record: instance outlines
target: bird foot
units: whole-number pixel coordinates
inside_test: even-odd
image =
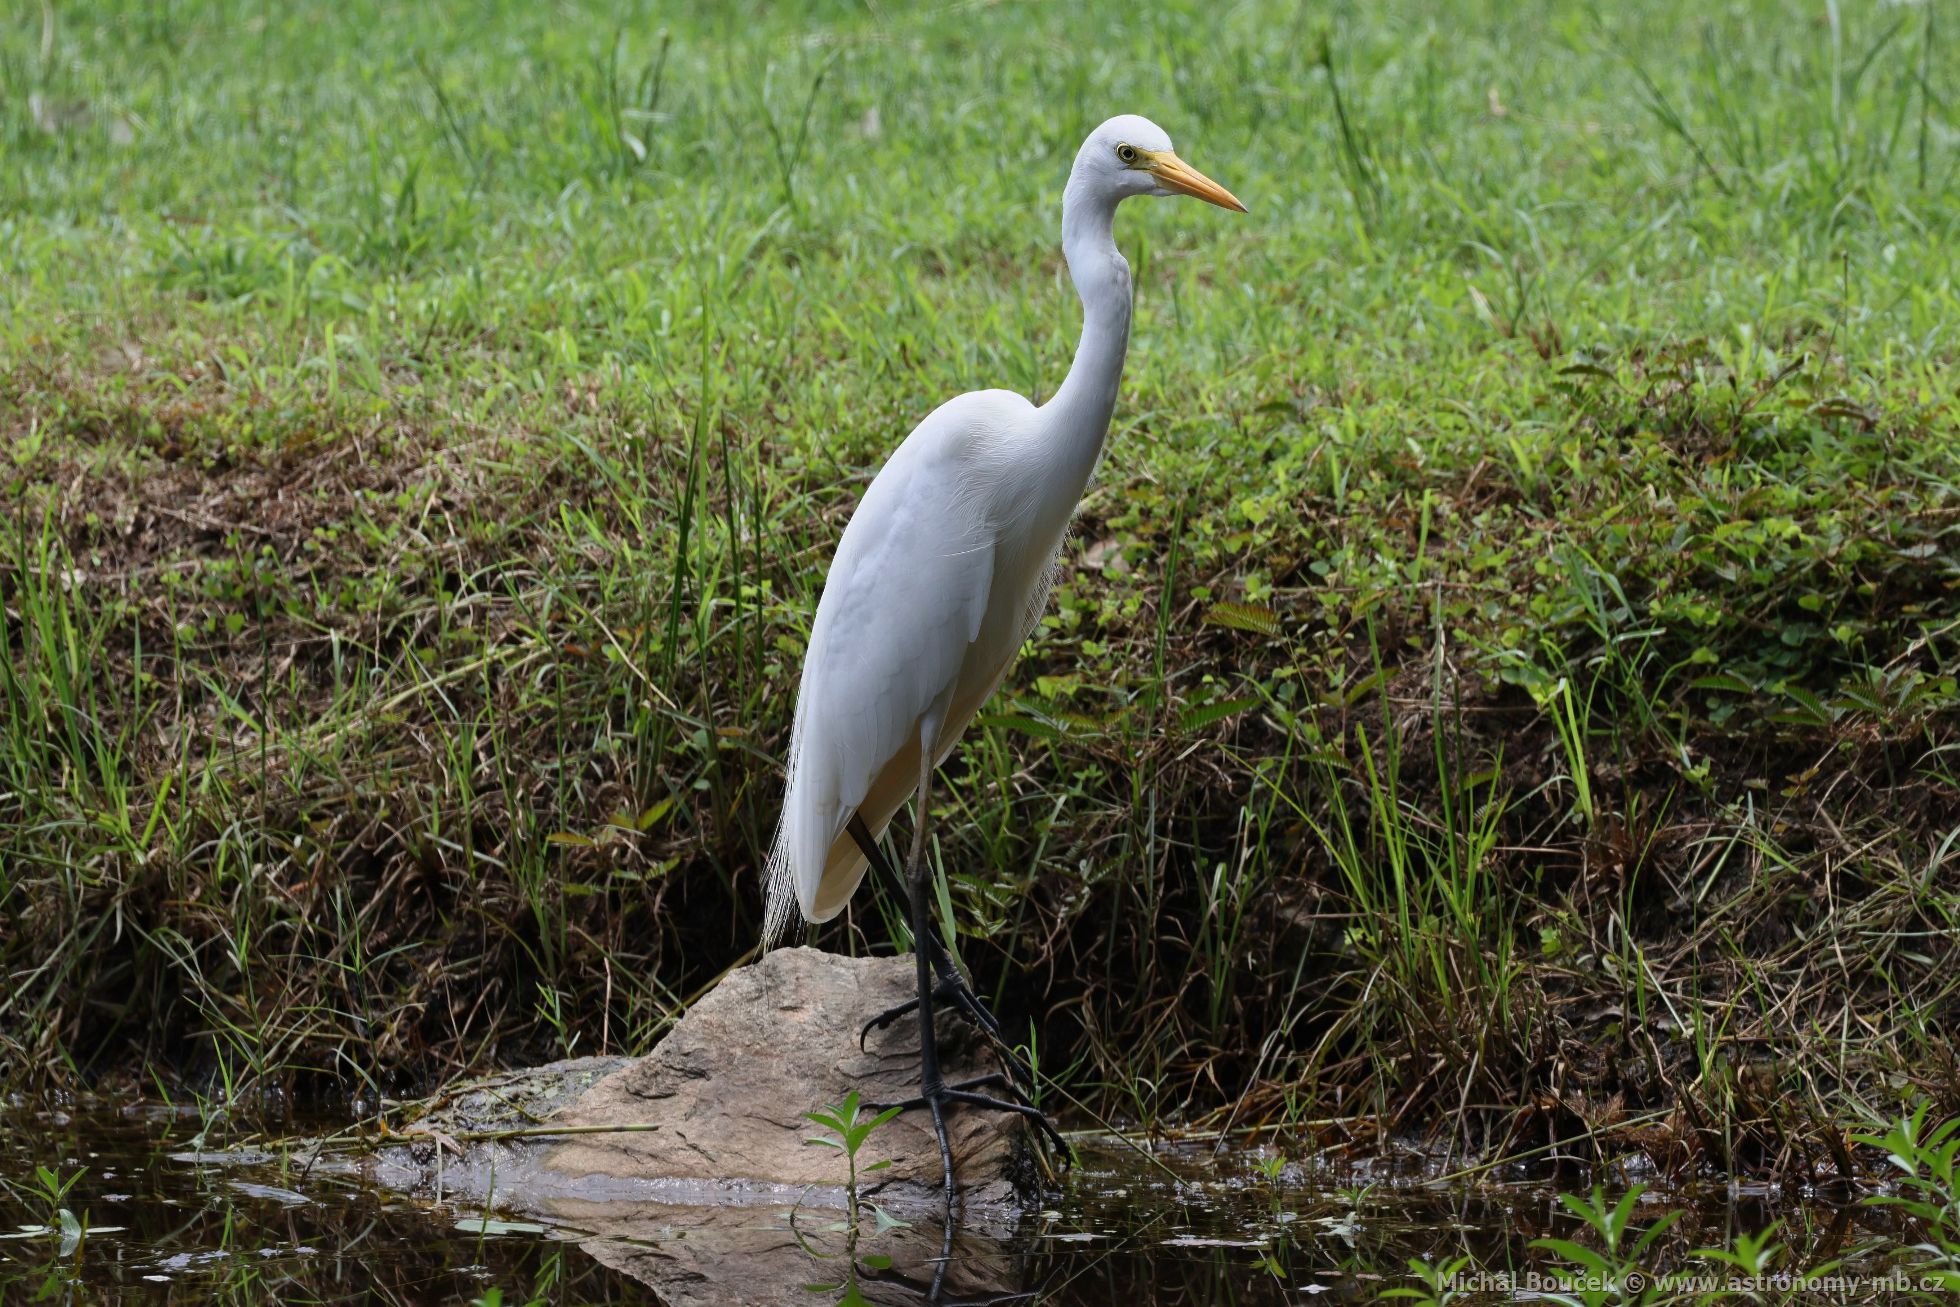
[[[1018,1092],[1032,1091],[1035,1082],[1032,1068],[1023,1060],[1006,1039],[999,1021],[981,1001],[957,970],[948,961],[931,995],[935,1004],[948,1004],[963,1018],[982,1032],[1006,1065]],[[911,998],[874,1016],[861,1029],[859,1039],[860,1050],[865,1050],[865,1041],[873,1030],[884,1029],[900,1018],[918,1010],[921,1001]]]
[[[1048,1116],[1030,1101],[1018,1085],[1005,1073],[993,1073],[924,1090],[919,1096],[898,1102],[870,1105],[869,1110],[877,1114],[895,1107],[906,1112],[928,1107],[933,1112],[935,1131],[943,1151],[950,1153],[943,1120],[946,1107],[957,1104],[1015,1113],[1030,1121],[1066,1165],[1073,1157],[1066,1139]],[[954,1190],[950,1171],[945,1179],[949,1204]],[[999,1090],[1010,1096],[1003,1098],[980,1092],[983,1088]]]
[[[941,980],[933,990],[933,1003],[950,1003],[962,1017],[995,1039],[1002,1039],[999,1022],[963,980]],[[896,1007],[889,1007],[865,1023],[863,1031],[858,1031],[858,1049],[862,1047],[872,1031],[881,1031],[908,1013],[919,1010],[919,999],[908,999]]]

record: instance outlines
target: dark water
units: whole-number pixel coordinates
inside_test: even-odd
[[[861,1237],[851,1258],[831,1213],[803,1211],[793,1231],[781,1205],[719,1211],[652,1206],[567,1218],[547,1229],[530,1222],[483,1226],[481,1213],[375,1191],[355,1174],[273,1158],[247,1165],[198,1162],[200,1117],[151,1105],[87,1104],[60,1110],[0,1107],[0,1233],[23,1232],[0,1240],[0,1302],[466,1302],[500,1291],[502,1302],[757,1303],[917,1302],[937,1270],[942,1230],[928,1223]],[[1550,1183],[1525,1177],[1439,1182],[1419,1161],[1321,1156],[1304,1159],[1266,1148],[1172,1147],[1151,1160],[1119,1146],[1098,1144],[1051,1208],[1004,1226],[960,1232],[940,1289],[948,1299],[978,1302],[1023,1292],[1046,1304],[1268,1304],[1374,1300],[1383,1289],[1404,1283],[1410,1257],[1441,1261],[1472,1253],[1483,1267],[1542,1267],[1530,1239],[1577,1232]],[[1687,1210],[1668,1247],[1724,1246],[1777,1220],[1780,1239],[1814,1258],[1875,1240],[1865,1209],[1794,1203],[1720,1189],[1668,1199]],[[36,1181],[37,1166],[75,1180],[59,1203],[90,1229],[81,1239],[22,1229],[60,1222]],[[1669,1205],[1657,1200],[1640,1213],[1649,1220]]]

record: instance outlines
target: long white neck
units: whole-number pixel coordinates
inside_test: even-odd
[[[1087,480],[1101,451],[1115,403],[1127,347],[1132,312],[1130,270],[1114,244],[1112,227],[1117,198],[1097,193],[1072,175],[1063,200],[1063,251],[1084,310],[1083,328],[1074,361],[1062,385],[1039,411],[1043,437],[1057,461],[1057,473],[1074,481],[1077,491]]]

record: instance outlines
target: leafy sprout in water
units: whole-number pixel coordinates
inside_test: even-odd
[[[76,1252],[91,1231],[85,1217],[78,1217],[67,1204],[67,1196],[87,1169],[83,1167],[64,1177],[60,1172],[45,1165],[36,1165],[32,1179],[24,1184],[0,1179],[0,1184],[14,1193],[16,1197],[38,1208],[43,1218],[40,1223],[20,1226],[17,1231],[0,1236],[5,1239],[26,1239],[54,1237],[60,1239],[59,1256],[66,1258]],[[124,1228],[117,1226],[94,1227],[96,1233],[116,1232]]]
[[[1602,1188],[1596,1185],[1586,1200],[1570,1194],[1559,1195],[1562,1206],[1588,1226],[1604,1245],[1603,1252],[1563,1238],[1535,1238],[1529,1246],[1551,1252],[1566,1264],[1560,1268],[1573,1292],[1548,1295],[1548,1300],[1582,1307],[1598,1307],[1609,1302],[1642,1304],[1659,1300],[1664,1291],[1641,1270],[1640,1258],[1683,1213],[1671,1210],[1644,1231],[1634,1231],[1631,1217],[1646,1186],[1634,1185],[1616,1203],[1608,1204]]]
[[[1921,1101],[1911,1114],[1894,1121],[1886,1133],[1855,1136],[1853,1141],[1883,1150],[1896,1172],[1895,1182],[1900,1192],[1870,1196],[1864,1201],[1869,1205],[1895,1207],[1916,1222],[1924,1237],[1916,1247],[1931,1263],[1922,1269],[1922,1276],[1950,1292],[1960,1292],[1960,1116],[1928,1128],[1931,1102]]]
[[[840,1104],[805,1113],[805,1118],[831,1131],[837,1137],[813,1136],[805,1140],[806,1145],[832,1148],[844,1153],[847,1170],[846,1192],[850,1228],[855,1232],[859,1219],[858,1183],[860,1175],[888,1168],[892,1161],[886,1159],[860,1166],[858,1160],[860,1150],[873,1132],[897,1116],[903,1108],[890,1107],[869,1117],[861,1115],[859,1094],[852,1089]],[[890,1227],[894,1220],[880,1210],[878,1216],[881,1231]]]
[[[846,1273],[842,1281],[805,1285],[813,1293],[841,1292],[839,1307],[863,1307],[867,1303],[858,1284],[859,1263],[873,1270],[889,1270],[892,1259],[880,1253],[857,1257],[856,1246],[860,1231],[859,1176],[890,1167],[891,1159],[883,1159],[860,1166],[857,1157],[872,1134],[904,1110],[893,1106],[868,1116],[863,1113],[857,1092],[852,1089],[839,1104],[804,1113],[804,1117],[831,1132],[831,1136],[812,1136],[805,1140],[806,1145],[832,1148],[845,1155],[848,1219],[835,1227],[847,1234]],[[877,1205],[871,1204],[876,1224],[873,1234],[881,1234],[905,1224]]]

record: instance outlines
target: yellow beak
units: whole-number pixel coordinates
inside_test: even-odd
[[[1173,152],[1166,151],[1149,156],[1149,169],[1161,185],[1168,189],[1195,197],[1218,206],[1243,213],[1247,211],[1246,206],[1227,190],[1177,157]]]

